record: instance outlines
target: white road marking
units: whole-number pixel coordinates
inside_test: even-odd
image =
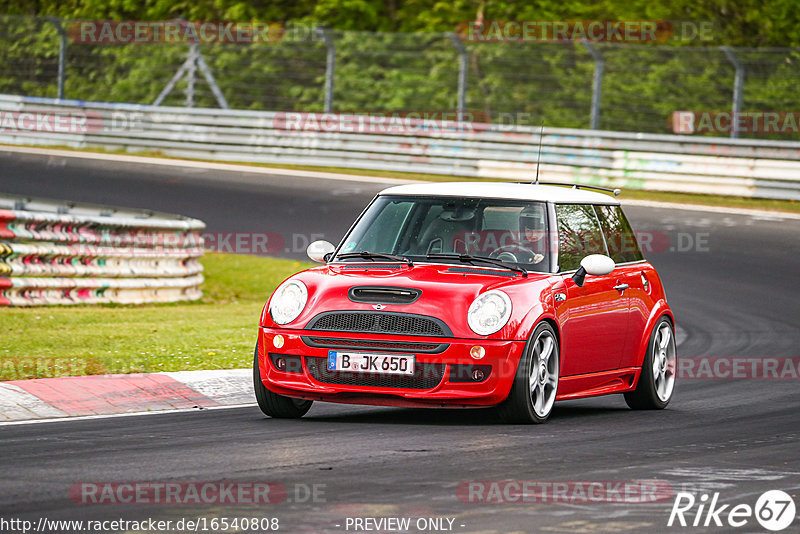
[[[0,383],[0,419],[4,419],[14,421],[30,419],[31,417],[58,418],[68,417],[68,414],[50,405],[19,387],[15,385],[6,383]]]
[[[251,369],[235,369],[231,370],[208,370],[169,372],[162,373],[221,404],[228,405],[239,405],[251,403],[254,397],[252,381],[253,377]]]
[[[4,426],[32,424],[74,421],[79,421],[97,419],[104,419],[122,417],[129,417],[149,415],[163,415],[167,414],[227,409],[247,407],[252,407],[257,406],[255,402],[237,405],[229,405],[200,408],[189,408],[173,409],[153,411],[95,415],[53,418],[0,422],[0,427]]]
[[[269,175],[305,177],[330,180],[349,181],[398,185],[414,183],[425,183],[424,181],[371,176],[365,175],[346,174],[253,166],[245,164],[233,164],[163,158],[136,156],[132,155],[110,154],[26,147],[8,146],[0,146],[0,152],[20,153],[119,162],[210,170],[214,170]]]

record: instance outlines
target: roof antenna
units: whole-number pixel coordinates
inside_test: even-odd
[[[537,185],[539,184],[539,170],[541,157],[541,153],[543,134],[544,119],[542,119],[540,129],[540,138],[538,151],[537,160],[536,175],[534,184]]]

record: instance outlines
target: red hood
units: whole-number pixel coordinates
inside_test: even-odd
[[[348,298],[348,291],[354,286],[387,286],[419,289],[423,292],[417,300],[409,304],[388,304],[383,311],[415,314],[435,317],[444,321],[452,331],[456,338],[479,338],[469,327],[466,319],[469,306],[478,295],[490,289],[501,289],[508,294],[512,301],[512,315],[506,326],[498,332],[488,337],[494,339],[516,339],[515,334],[528,313],[541,313],[543,300],[550,294],[547,290],[555,280],[551,275],[531,273],[526,277],[506,270],[496,270],[490,267],[447,264],[416,264],[412,267],[403,265],[398,268],[375,267],[362,264],[332,264],[307,270],[290,277],[302,281],[308,289],[308,301],[301,315],[295,321],[280,328],[302,329],[314,317],[322,312],[347,310],[374,311],[374,304],[354,302]],[[261,317],[261,327],[278,327],[269,316],[267,303]],[[494,274],[447,272],[453,267]]]

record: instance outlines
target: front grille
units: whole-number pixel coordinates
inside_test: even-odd
[[[414,389],[424,390],[434,388],[440,383],[444,374],[445,364],[429,363],[417,363],[414,375],[384,375],[353,373],[349,372],[331,371],[327,369],[327,358],[311,357],[306,356],[306,363],[309,373],[314,379],[322,383],[374,387]]]
[[[450,344],[444,344],[417,342],[375,341],[369,340],[345,339],[305,336],[301,338],[307,346],[318,348],[340,348],[369,349],[381,351],[393,351],[423,353],[440,353],[447,349]]]
[[[385,334],[400,334],[416,336],[441,337],[452,337],[452,333],[442,320],[430,317],[400,313],[374,312],[325,312],[312,319],[306,328],[310,330],[315,330],[339,332],[351,332]]]

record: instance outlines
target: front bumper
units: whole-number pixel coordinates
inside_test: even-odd
[[[258,359],[262,382],[270,391],[290,397],[331,402],[396,406],[471,407],[496,405],[505,400],[512,385],[526,341],[494,341],[447,338],[429,338],[412,336],[339,333],[268,328],[259,328]],[[415,377],[363,375],[356,373],[328,372],[325,364],[330,350],[342,350],[350,352],[385,353],[414,355],[418,370]],[[478,361],[470,356],[470,348],[481,345],[485,350],[485,356]],[[280,371],[275,362],[282,356],[298,363]],[[279,333],[284,339],[284,345],[277,349],[272,341]]]

